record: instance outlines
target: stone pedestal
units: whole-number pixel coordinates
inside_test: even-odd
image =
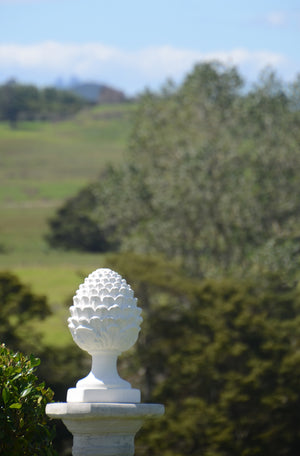
[[[164,413],[164,406],[157,404],[140,404],[140,391],[131,387],[130,383],[120,378],[117,369],[117,358],[123,351],[127,350],[136,342],[142,320],[141,315],[141,309],[137,307],[137,301],[130,286],[118,273],[105,268],[97,270],[90,274],[80,286],[73,299],[73,304],[70,308],[69,328],[75,342],[81,348],[89,353],[92,358],[92,365],[90,373],[84,378],[78,381],[75,387],[68,390],[66,403],[52,403],[47,405],[46,410],[47,415],[52,418],[61,419],[73,435],[73,456],[134,456],[134,437],[145,419],[157,417]]]
[[[115,403],[53,403],[47,405],[46,412],[49,417],[58,419],[62,419],[67,428],[73,435],[73,456],[134,456],[134,438],[136,433],[141,427],[145,419],[157,417],[164,413],[164,406],[157,404],[137,404]]]

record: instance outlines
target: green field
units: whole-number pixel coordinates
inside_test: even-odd
[[[29,204],[37,201],[47,203],[61,201],[86,183],[95,178],[106,163],[122,160],[127,141],[130,125],[130,112],[134,109],[134,105],[115,105],[106,107],[102,106],[89,111],[82,112],[71,120],[53,123],[29,122],[19,124],[18,129],[13,130],[6,124],[0,124],[0,204],[8,206],[23,203]]]
[[[121,162],[124,158],[130,132],[131,115],[136,106],[131,104],[101,106],[87,110],[66,121],[51,123],[34,122],[20,123],[17,129],[11,129],[8,124],[0,124],[0,270],[8,270],[16,273],[22,281],[30,285],[33,291],[46,295],[55,315],[46,321],[43,326],[46,341],[57,345],[65,343],[69,336],[65,321],[68,311],[65,303],[75,291],[84,276],[96,268],[104,265],[105,261],[101,255],[62,251],[50,249],[44,239],[48,229],[47,221],[64,201],[85,185],[98,177],[105,164]]]

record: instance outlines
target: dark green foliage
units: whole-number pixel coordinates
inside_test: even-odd
[[[52,447],[52,440],[54,436],[54,427],[49,425],[45,412],[45,405],[52,400],[53,393],[50,389],[46,389],[45,384],[39,382],[34,372],[39,364],[39,359],[33,356],[27,357],[20,353],[14,353],[1,344],[0,349],[0,454],[4,456],[53,456],[57,454]]]
[[[182,315],[178,322],[181,327],[175,339],[171,333],[172,351],[166,359],[168,378],[157,389],[158,399],[170,404],[165,424],[167,431],[160,434],[161,444],[170,436],[171,440],[165,447],[167,451],[172,448],[182,455],[192,454],[237,456],[255,454],[296,456],[300,450],[300,438],[296,424],[299,419],[300,396],[296,385],[299,378],[299,294],[270,285],[270,289],[258,290],[251,286],[223,283],[205,282],[197,293],[197,299],[189,314]],[[167,314],[160,322],[162,334],[168,334],[169,321]],[[172,435],[176,427],[178,431],[177,438]],[[179,348],[175,345],[179,339]]]
[[[93,216],[93,212],[96,204],[96,198],[93,185],[84,189],[76,196],[68,200],[64,206],[60,208],[55,216],[49,222],[51,231],[47,237],[49,244],[53,247],[62,247],[66,249],[70,249],[95,252],[100,252],[107,251],[111,246],[103,231],[99,227]]]
[[[59,90],[52,87],[47,88],[43,89],[39,92],[40,97],[39,99],[38,116],[40,116],[42,120],[56,120],[71,116],[77,112],[84,107],[89,106],[89,103],[88,103],[69,91],[65,90]]]
[[[8,121],[12,127],[16,127],[19,120],[57,120],[73,114],[88,104],[70,92],[51,88],[39,89],[34,86],[28,85],[23,85],[16,83],[13,79],[0,87],[0,120]]]
[[[298,424],[300,419],[300,392],[299,388],[300,368],[299,358],[300,336],[300,291],[283,283],[280,278],[271,276],[259,283],[229,280],[209,280],[199,281],[188,279],[174,266],[158,260],[130,255],[110,257],[110,264],[122,273],[133,284],[144,312],[144,322],[135,354],[123,359],[123,368],[128,372],[140,372],[137,385],[143,384],[143,399],[160,402],[166,405],[166,417],[156,424],[152,421],[142,432],[137,443],[137,455],[188,456],[241,456],[256,455],[297,456],[300,452],[300,437]]]
[[[17,84],[13,79],[6,84],[0,87],[0,119],[9,121],[9,122],[12,127],[16,127],[17,121],[21,113],[27,113],[28,118],[32,118],[36,112],[38,96],[38,91],[35,87],[31,86],[21,86]]]
[[[26,328],[26,324],[30,323],[34,324],[37,320],[42,319],[50,315],[50,311],[45,297],[34,295],[27,286],[20,282],[18,278],[12,273],[2,271],[0,274],[0,340],[12,349],[20,349],[21,344],[25,348],[31,344],[36,345],[37,339],[33,341],[33,336],[38,337],[38,332],[27,326],[27,333],[24,338],[24,331]]]
[[[147,208],[144,204],[147,200],[147,192],[143,184],[143,178],[134,165],[129,164],[119,169],[107,167],[97,182],[83,189],[74,197],[65,202],[49,223],[51,229],[47,236],[48,243],[54,247],[61,247],[65,249],[83,250],[93,252],[101,252],[114,251],[120,248],[121,239],[135,230],[137,221],[147,215]],[[119,207],[122,200],[123,206]]]

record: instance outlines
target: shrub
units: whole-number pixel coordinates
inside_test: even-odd
[[[32,355],[28,357],[19,352],[15,353],[11,351],[2,344],[0,347],[0,455],[5,456],[52,456],[57,455],[52,446],[52,441],[55,432],[53,426],[48,425],[48,420],[45,414],[45,405],[52,400],[53,394],[51,388],[46,388],[44,383],[39,383],[37,378],[34,372],[41,361]]]

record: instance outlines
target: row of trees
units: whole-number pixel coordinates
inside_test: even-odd
[[[227,275],[261,274],[264,270],[283,271],[292,278],[298,270],[300,246],[299,220],[300,118],[300,78],[288,86],[283,85],[272,71],[266,70],[251,90],[245,91],[244,82],[235,68],[228,68],[216,63],[197,65],[178,88],[169,82],[159,94],[148,92],[141,96],[133,122],[133,129],[126,164],[121,167],[111,167],[105,170],[97,181],[85,188],[64,204],[50,222],[49,243],[56,247],[103,252],[125,250],[139,252],[160,253],[182,265],[188,274],[199,277],[215,277]]]
[[[32,85],[26,85],[18,84],[15,80],[11,80],[0,87],[0,121],[8,121],[12,127],[16,127],[18,121],[25,120],[29,121],[36,120],[58,120],[74,114],[80,109],[87,104],[86,102],[70,92],[65,90],[58,90],[52,87],[40,89]]]

